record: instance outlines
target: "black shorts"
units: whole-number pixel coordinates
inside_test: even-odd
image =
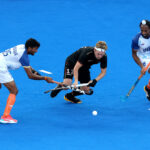
[[[81,67],[79,70],[78,77],[78,81],[79,79],[80,83],[86,83],[90,81],[91,80],[89,68]],[[64,79],[68,78],[69,79],[73,79],[73,68],[75,67],[70,64],[72,63],[68,63],[66,60],[64,71]]]

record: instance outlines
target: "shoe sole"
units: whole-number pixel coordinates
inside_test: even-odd
[[[74,102],[68,99],[64,96],[64,98],[65,100],[75,104],[80,103],[82,103],[82,101],[78,102]]]
[[[13,124],[18,122],[10,121],[5,121],[2,119],[1,118],[0,123],[5,124]]]

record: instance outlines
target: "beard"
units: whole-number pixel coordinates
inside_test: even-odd
[[[145,38],[148,39],[150,36],[150,35],[141,35]]]
[[[32,55],[33,57],[34,53],[29,52],[26,54]]]

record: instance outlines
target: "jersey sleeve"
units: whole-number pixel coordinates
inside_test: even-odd
[[[30,66],[29,59],[27,52],[25,51],[22,56],[19,60],[19,61],[23,67],[29,67]]]
[[[107,56],[105,55],[101,60],[100,67],[104,69],[105,68],[107,68]]]
[[[138,50],[139,48],[138,42],[140,35],[141,34],[139,34],[135,36],[132,41],[131,48],[135,50]]]

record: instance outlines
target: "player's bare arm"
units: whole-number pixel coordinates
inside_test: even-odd
[[[132,56],[136,63],[142,68],[144,67],[142,63],[137,55],[137,51],[133,49],[132,50]]]
[[[96,79],[96,81],[98,81],[102,79],[106,74],[106,68],[101,68],[101,72]]]
[[[37,71],[31,67],[31,70],[33,74],[41,76],[41,74]]]
[[[74,78],[75,80],[74,85],[77,85],[78,83],[78,70],[83,66],[78,60],[75,66],[73,71],[74,73]]]
[[[144,74],[145,74],[145,70],[143,65],[138,56],[137,55],[137,51],[133,49],[132,50],[132,56],[135,61],[141,68],[141,73]]]
[[[43,76],[37,75],[32,72],[32,67],[24,67],[24,69],[27,75],[30,79],[37,80],[44,80],[48,82],[48,83],[52,83],[53,79],[52,81],[52,78]]]
[[[98,81],[102,79],[105,75],[106,73],[106,69],[108,68],[101,68],[101,73],[94,79],[90,81],[89,82],[89,86],[94,87]]]

